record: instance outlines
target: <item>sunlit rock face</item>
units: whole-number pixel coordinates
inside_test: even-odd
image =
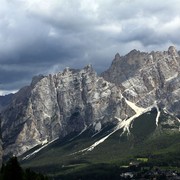
[[[160,52],[156,52],[146,53],[134,50],[125,56],[120,56],[118,53],[115,57],[110,68],[100,75],[105,79],[110,82],[114,83],[121,88],[122,93],[124,97],[142,107],[148,107],[154,103],[158,103],[162,107],[164,107],[171,112],[178,116],[180,115],[180,108],[178,108],[180,104],[180,57],[175,47],[171,46],[168,51]]]
[[[130,117],[135,112],[127,105],[122,96],[120,88],[106,81],[102,77],[98,77],[90,65],[81,70],[75,70],[67,68],[64,71],[54,75],[34,77],[30,86],[23,88],[16,94],[11,103],[2,114],[2,135],[4,151],[4,155],[11,154],[19,155],[23,153],[46,140],[49,142],[59,137],[60,138],[74,132],[80,132],[91,125],[94,131],[98,131],[108,122],[116,123],[117,119],[115,119],[116,116],[122,119],[126,119],[127,113]]]
[[[174,47],[170,47],[168,51],[162,52],[143,53],[135,49],[125,56],[116,55],[110,68],[99,77],[90,64],[81,70],[76,70],[67,68],[62,72],[46,76],[40,75],[33,78],[31,85],[23,88],[13,96],[12,101],[1,111],[1,125],[3,148],[3,156],[14,154],[18,156],[37,145],[51,142],[57,138],[61,138],[73,133],[80,133],[90,126],[95,133],[99,131],[108,123],[116,124],[124,120],[137,114],[136,110],[150,107],[154,105],[165,109],[176,116],[180,116],[180,87],[180,80],[179,76],[180,58],[179,54]]]

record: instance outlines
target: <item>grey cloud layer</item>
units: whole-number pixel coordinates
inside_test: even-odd
[[[165,1],[161,0],[157,1],[153,0],[99,0],[51,0],[0,0],[1,5],[0,8],[0,91],[19,89],[22,86],[28,83],[33,75],[38,74],[59,71],[68,66],[75,68],[81,68],[87,64],[91,63],[98,72],[105,70],[111,62],[115,53],[120,51],[120,54],[124,54],[135,48],[143,51],[160,50],[167,49],[168,46],[174,44],[179,50],[180,44],[179,32],[180,28],[180,12],[178,8],[180,5],[180,0],[169,0]]]

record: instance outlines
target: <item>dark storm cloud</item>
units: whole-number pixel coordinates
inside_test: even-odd
[[[179,50],[180,46],[179,29],[180,31],[180,12],[178,8],[180,4],[178,0],[157,1],[153,0],[149,0],[145,1],[141,0],[105,0],[78,0],[74,1],[70,0],[0,0],[1,5],[0,8],[0,93],[5,93],[19,88],[30,83],[31,77],[38,74],[56,72],[60,71],[67,66],[74,68],[81,68],[87,64],[92,64],[98,72],[105,70],[110,64],[116,53],[124,54],[135,48],[143,51],[160,50],[166,50],[170,45],[174,44]]]

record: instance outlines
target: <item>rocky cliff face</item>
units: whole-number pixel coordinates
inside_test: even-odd
[[[7,105],[8,107],[8,105],[11,101],[13,97],[13,94],[8,94],[10,95],[0,96],[0,113]]]
[[[145,108],[152,107],[163,108],[172,113],[176,116],[180,116],[180,109],[178,108],[180,104],[180,80],[179,76],[180,64],[180,57],[174,47],[170,47],[167,52],[160,52],[144,53],[134,50],[122,58],[118,53],[115,57],[110,68],[99,77],[94,71],[90,65],[81,70],[75,70],[67,68],[64,71],[54,75],[43,76],[41,75],[33,78],[31,85],[23,88],[13,96],[11,103],[1,113],[1,125],[4,156],[13,154],[18,156],[35,146],[39,144],[43,144],[54,140],[57,138],[62,138],[72,133],[79,133],[90,127],[94,133],[98,132],[108,123],[118,124],[121,128],[128,129],[132,120],[139,115],[145,112]]]
[[[175,47],[171,46],[168,51],[160,52],[156,52],[146,53],[134,50],[125,56],[120,56],[118,53],[115,57],[110,68],[101,75],[104,79],[110,82],[114,83],[119,86],[121,90],[124,97],[141,107],[148,107],[156,102],[160,107],[164,107],[169,111],[173,113],[177,116],[180,116],[180,109],[178,108],[180,104],[180,57]]]
[[[4,151],[4,155],[8,155],[12,153],[16,155],[20,155],[35,146],[44,142],[48,142],[60,137],[60,138],[74,132],[80,132],[91,125],[95,132],[96,131],[100,130],[107,122],[116,123],[117,119],[113,118],[116,116],[124,120],[128,113],[129,117],[135,113],[126,103],[121,94],[121,90],[113,84],[107,82],[102,77],[98,77],[96,73],[95,73],[90,65],[80,71],[78,70],[65,69],[62,73],[46,76],[41,76],[33,78],[31,85],[20,90],[14,97],[12,102],[4,112],[2,112],[2,135]]]

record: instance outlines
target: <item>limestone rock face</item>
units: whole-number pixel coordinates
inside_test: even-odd
[[[91,125],[95,131],[99,131],[107,122],[116,123],[115,115],[123,119],[128,115],[130,116],[134,114],[134,112],[126,103],[121,94],[121,89],[106,81],[102,77],[98,77],[90,65],[81,70],[74,70],[67,68],[64,71],[54,75],[35,77],[32,81],[31,85],[20,90],[14,97],[12,102],[5,111],[2,112],[2,136],[4,152],[4,155],[9,155],[13,153],[15,155],[20,155],[33,147],[46,141],[51,141],[57,138],[61,138],[73,132],[80,132]]]
[[[180,108],[178,108],[180,105],[180,87],[179,83],[180,79],[180,57],[175,47],[171,46],[168,51],[160,52],[156,52],[146,53],[134,50],[125,56],[120,56],[122,57],[116,55],[113,61],[111,66],[108,70],[101,74],[104,79],[115,84],[120,87],[123,95],[125,97],[130,101],[136,104],[141,107],[148,107],[155,103],[159,104],[162,108],[165,107],[169,111],[178,116],[180,115]]]
[[[13,154],[18,156],[37,145],[46,143],[73,133],[79,133],[90,127],[94,133],[98,132],[109,123],[116,124],[123,121],[123,124],[126,130],[130,124],[130,120],[126,121],[129,117],[136,117],[145,109],[155,105],[157,109],[162,108],[177,117],[180,117],[180,58],[179,54],[174,47],[170,47],[166,52],[156,52],[146,53],[134,50],[125,56],[116,55],[110,68],[99,77],[90,64],[81,70],[77,70],[66,68],[64,71],[57,74],[45,76],[41,75],[34,77],[30,86],[24,87],[12,97],[12,99],[1,112],[1,127],[3,147],[3,155],[8,156]]]

